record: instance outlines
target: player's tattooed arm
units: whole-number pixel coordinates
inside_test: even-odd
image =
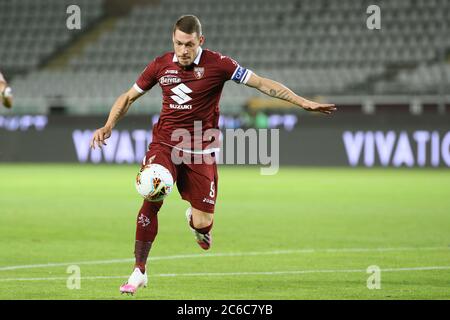
[[[138,99],[142,94],[138,92],[133,88],[132,88],[118,97],[111,109],[107,122],[105,126],[107,127],[114,128],[118,121],[123,118],[128,111],[132,103]]]
[[[251,87],[253,87],[266,94],[272,97],[281,99],[289,102],[299,106],[303,108],[308,111],[320,112],[325,114],[329,114],[337,109],[334,104],[323,104],[308,100],[295,94],[294,92],[282,84],[276,81],[266,78],[260,77],[253,73],[250,78],[246,84]]]
[[[123,94],[119,96],[112,107],[106,123],[103,127],[98,129],[94,132],[93,137],[90,144],[91,148],[95,148],[96,144],[99,147],[106,145],[105,140],[111,136],[112,130],[116,125],[120,119],[124,117],[133,102],[139,98],[143,94],[138,92],[132,87],[130,90]]]

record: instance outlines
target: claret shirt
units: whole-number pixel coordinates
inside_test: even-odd
[[[149,63],[137,80],[133,87],[139,92],[143,93],[149,90],[158,83],[162,90],[162,107],[159,119],[153,128],[153,142],[168,144],[172,146],[179,146],[180,139],[173,139],[172,133],[177,129],[185,129],[193,137],[201,137],[209,129],[218,129],[219,113],[219,102],[225,81],[232,80],[238,83],[246,84],[251,75],[252,71],[242,67],[234,60],[217,52],[200,48],[192,65],[184,68],[179,64],[175,52],[169,52],[155,59]],[[204,151],[211,143],[210,139],[199,141],[192,140],[189,144],[182,147],[192,150],[198,150],[194,146],[200,146]],[[194,127],[196,121],[201,121],[201,126],[199,122]]]

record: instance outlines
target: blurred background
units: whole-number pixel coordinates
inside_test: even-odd
[[[172,49],[171,34],[174,21],[183,14],[195,14],[200,18],[206,38],[205,47],[229,56],[258,74],[281,82],[300,95],[313,99],[335,103],[339,108],[338,113],[327,119],[309,114],[281,101],[270,99],[257,91],[231,82],[226,84],[221,101],[221,128],[281,128],[281,161],[288,164],[329,165],[450,166],[450,136],[446,136],[450,111],[450,3],[446,0],[357,1],[253,0],[212,1],[208,0],[136,0],[131,1],[95,0],[21,0],[17,1],[1,0],[0,5],[0,69],[14,90],[14,107],[10,110],[0,107],[1,161],[26,161],[26,156],[17,150],[17,144],[7,143],[12,139],[22,139],[18,134],[32,130],[22,145],[31,148],[45,139],[45,130],[53,136],[65,137],[70,146],[56,155],[49,150],[36,161],[110,161],[99,155],[81,155],[74,139],[74,131],[80,128],[79,136],[102,125],[115,99],[132,85],[149,61]],[[156,86],[129,110],[130,117],[119,127],[128,131],[131,143],[138,143],[134,137],[144,135],[129,130],[140,129],[149,131],[161,108],[160,88]],[[71,15],[66,10],[73,3],[80,8],[81,30],[69,30],[65,24]],[[379,29],[368,29],[369,20],[373,22],[373,11],[367,10],[373,3],[379,7]],[[36,133],[41,134],[39,140],[33,141]]]

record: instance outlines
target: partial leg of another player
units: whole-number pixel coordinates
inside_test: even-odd
[[[212,236],[211,231],[213,224],[213,214],[196,209],[190,206],[186,211],[186,217],[190,227],[194,235],[197,242],[202,249],[207,250],[211,247],[212,243]]]

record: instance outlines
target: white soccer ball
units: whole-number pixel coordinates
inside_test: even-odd
[[[139,172],[137,176],[135,185],[138,192],[145,200],[153,202],[161,201],[169,195],[172,190],[173,186],[173,178],[171,174],[168,169],[161,165],[157,164],[150,164],[143,167]]]

